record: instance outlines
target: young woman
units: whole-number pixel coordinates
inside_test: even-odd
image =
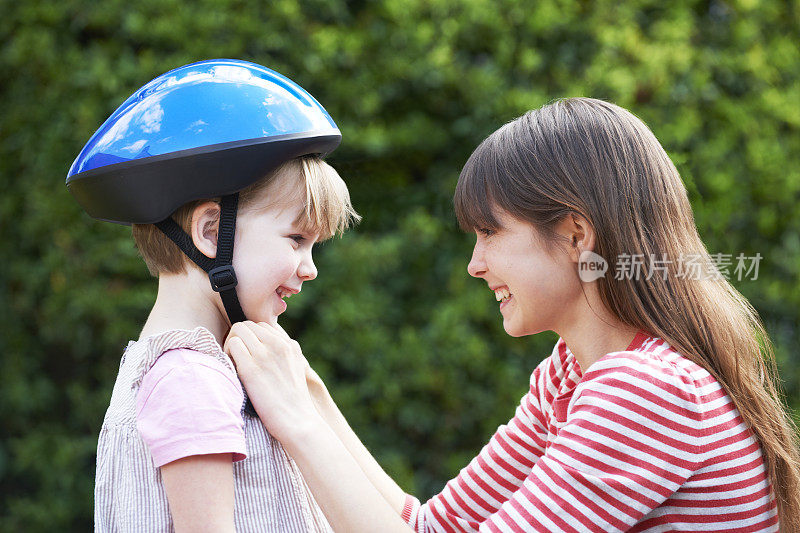
[[[506,333],[516,337],[551,330],[560,335],[552,354],[535,369],[513,420],[500,428],[474,460],[425,505],[406,495],[378,466],[347,425],[322,384],[305,361],[298,345],[275,326],[247,323],[235,324],[225,345],[264,424],[295,459],[334,529],[342,531],[541,531],[662,531],[667,530],[800,531],[800,463],[796,430],[780,400],[769,340],[754,309],[715,268],[696,230],[688,198],[678,172],[650,130],[630,112],[604,101],[581,98],[559,101],[530,112],[497,130],[477,148],[463,169],[454,198],[460,226],[478,235],[468,273],[485,280],[498,299]],[[640,267],[616,271],[617,262]],[[687,276],[687,263],[701,270]]]

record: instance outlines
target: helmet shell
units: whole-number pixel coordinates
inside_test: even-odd
[[[247,187],[286,160],[308,154],[327,154],[338,146],[342,135],[325,109],[307,92],[288,78],[263,66],[241,60],[217,59],[185,65],[155,78],[130,96],[101,126],[89,140],[70,168],[66,182],[69,190],[92,217],[118,223],[153,223],[164,219],[188,201],[233,193]]]

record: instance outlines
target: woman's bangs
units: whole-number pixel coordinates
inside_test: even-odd
[[[491,190],[491,184],[496,181],[497,167],[489,156],[491,150],[486,148],[487,138],[473,153],[461,171],[454,196],[454,208],[460,228],[466,232],[471,232],[481,229],[496,229],[500,226],[493,212],[494,195]]]

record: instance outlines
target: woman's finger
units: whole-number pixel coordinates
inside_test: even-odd
[[[268,323],[260,323],[264,326],[277,330],[278,334],[287,340],[291,341],[293,340],[280,325],[281,324],[275,323],[277,324],[272,325]]]
[[[263,330],[265,329],[272,334],[276,335],[281,339],[286,342],[293,355],[298,355],[302,356],[302,351],[298,342],[288,335],[282,327],[278,324],[259,323],[260,329]]]
[[[273,349],[281,349],[283,350],[287,348],[291,340],[282,330],[278,330],[276,327],[266,323],[254,324],[249,328],[264,345],[272,348]]]
[[[230,349],[231,342],[237,339],[241,344],[241,348],[245,350],[249,358],[255,362],[264,355],[265,350],[263,345],[256,335],[249,329],[245,323],[238,323],[233,326],[226,339],[225,343],[228,347],[226,351]]]
[[[226,339],[225,346],[225,353],[227,353],[231,359],[238,374],[239,372],[244,373],[254,365],[252,357],[243,340],[237,336],[230,336]]]
[[[255,359],[262,357],[269,351],[266,348],[272,347],[275,341],[260,338],[254,331],[255,323],[247,321],[235,324],[232,328],[229,334],[229,338],[239,337],[249,351],[251,356]]]
[[[257,328],[256,329],[260,331],[267,332],[272,335],[283,338],[288,338],[288,336],[280,325],[276,324],[272,324],[265,322],[260,322],[256,324]]]
[[[223,352],[227,353],[229,348],[228,347],[230,340],[236,336],[236,331],[238,331],[237,327],[236,329],[236,324],[233,325],[233,326],[226,337],[223,344]]]

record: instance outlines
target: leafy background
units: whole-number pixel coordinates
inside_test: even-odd
[[[125,342],[135,337],[155,297],[155,285],[132,245],[128,228],[93,221],[81,211],[63,186],[67,168],[94,130],[130,93],[160,73],[189,62],[216,57],[242,58],[266,65],[296,80],[323,103],[343,131],[344,143],[329,159],[345,178],[364,223],[343,238],[319,247],[320,278],[293,300],[282,324],[297,337],[361,438],[404,489],[422,498],[432,495],[474,455],[498,425],[511,417],[532,369],[551,350],[553,334],[515,340],[504,334],[490,292],[465,272],[472,240],[457,230],[450,202],[460,168],[478,142],[505,122],[554,98],[581,95],[608,99],[634,111],[649,124],[683,173],[701,234],[711,252],[764,256],[757,281],[733,282],[759,310],[775,342],[789,405],[800,409],[800,366],[797,355],[800,308],[800,6],[797,1],[515,0],[256,1],[222,0],[0,1],[0,312],[0,531],[90,530],[96,438]]]

